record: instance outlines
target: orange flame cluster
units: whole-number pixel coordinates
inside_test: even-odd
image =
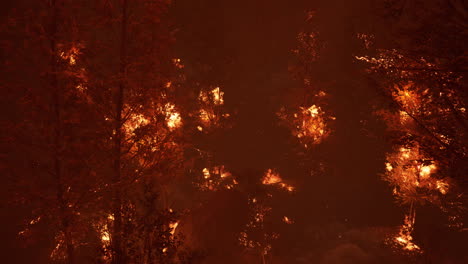
[[[445,179],[439,179],[432,176],[437,170],[437,163],[430,157],[422,151],[418,143],[414,142],[412,146],[405,147],[401,147],[397,150],[387,155],[386,172],[384,179],[394,187],[394,193],[403,203],[417,203],[426,200],[435,203],[440,200],[440,195],[445,195],[449,190],[449,182]],[[402,108],[397,118],[398,122],[392,125],[406,130],[412,123],[411,115],[416,115],[420,111],[421,97],[425,94],[419,94],[412,88],[413,84],[409,83],[399,88],[393,94],[395,100],[401,104]]]
[[[123,129],[126,135],[130,137],[135,135],[135,131],[140,128],[153,122],[157,121],[155,115],[151,116],[142,113],[132,112],[128,116],[123,125]],[[169,129],[172,131],[182,126],[182,119],[180,113],[176,109],[175,104],[168,102],[164,104],[157,107],[157,113],[162,114],[160,115],[164,116],[164,121]],[[126,112],[130,112],[129,107],[126,107]]]
[[[83,94],[87,89],[87,85],[88,77],[86,69],[78,67],[77,63],[78,59],[81,54],[81,50],[85,47],[80,43],[72,43],[71,47],[67,48],[63,45],[59,45],[59,52],[58,57],[63,61],[69,66],[71,70],[66,71],[67,75],[73,77],[77,83],[75,85],[76,91],[80,92],[82,97],[85,94]],[[87,98],[89,101],[90,99],[88,96]]]
[[[280,174],[271,169],[268,169],[265,173],[263,179],[262,178],[262,183],[265,185],[273,185],[278,186],[283,189],[287,190],[289,192],[293,192],[295,188],[294,187],[283,182],[283,181],[280,176]]]
[[[299,107],[299,111],[289,114],[283,106],[277,114],[278,117],[289,126],[293,135],[298,138],[305,148],[308,148],[309,146],[321,143],[331,133],[331,129],[329,128],[330,122],[336,119],[336,118],[330,115],[326,114],[322,107],[316,104],[313,104],[307,107]],[[319,91],[315,96],[320,99],[327,94],[323,91]]]
[[[402,147],[394,153],[391,153],[387,156],[386,171],[384,178],[390,185],[394,187],[393,193],[404,203],[421,202],[425,200],[432,202],[436,202],[440,197],[440,195],[445,195],[449,190],[449,183],[443,179],[438,179],[432,176],[437,170],[437,166],[435,162],[427,158],[422,154],[417,146],[410,148]]]
[[[123,131],[124,129],[126,135],[130,136],[134,135],[135,130],[150,123],[150,120],[142,114],[133,113],[129,117],[123,125]]]
[[[69,49],[61,51],[59,55],[61,59],[67,62],[68,62],[69,65],[75,65],[77,60],[77,58],[81,52],[81,47],[78,45],[72,45]]]

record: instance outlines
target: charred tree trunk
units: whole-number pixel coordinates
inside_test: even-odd
[[[122,0],[122,7],[121,37],[120,52],[120,65],[119,76],[120,80],[115,99],[116,105],[115,130],[114,145],[114,188],[115,186],[113,212],[114,217],[113,234],[113,248],[114,252],[112,262],[114,264],[121,264],[125,263],[125,251],[123,245],[123,230],[122,207],[121,183],[122,177],[121,173],[122,137],[122,128],[123,124],[122,120],[125,85],[126,51],[127,19],[127,0]]]
[[[58,81],[57,72],[58,71],[56,46],[58,17],[58,5],[56,0],[51,0],[50,7],[52,14],[50,29],[50,65],[51,69],[50,76],[50,85],[52,92],[52,105],[54,120],[54,128],[53,141],[54,147],[53,154],[54,172],[56,184],[56,196],[58,204],[60,224],[62,231],[64,234],[64,241],[66,248],[67,264],[74,264],[74,249],[71,232],[70,231],[70,220],[67,203],[64,194],[62,163],[63,158],[62,155],[63,142],[62,129],[62,104],[61,100],[62,94]]]

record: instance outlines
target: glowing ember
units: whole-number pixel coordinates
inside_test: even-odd
[[[292,224],[295,222],[291,220],[291,219],[286,216],[283,217],[283,222],[287,224]]]

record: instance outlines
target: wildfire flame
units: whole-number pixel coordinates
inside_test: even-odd
[[[182,120],[180,115],[181,114],[177,112],[176,109],[175,105],[171,103],[166,103],[164,107],[164,111],[166,115],[166,119],[167,125],[171,130],[175,129],[181,126],[182,124]]]
[[[264,175],[262,182],[265,185],[276,185],[290,192],[294,191],[294,187],[283,182],[283,181],[278,173],[271,169],[268,169]]]
[[[72,66],[75,65],[76,65],[77,58],[80,53],[81,48],[77,45],[72,45],[69,49],[65,51],[61,51],[59,55],[61,59],[68,62],[68,64]]]
[[[179,223],[179,221],[175,221],[177,222],[173,222],[169,224],[169,228],[172,230],[170,232],[172,236],[174,235],[177,227],[178,227]]]
[[[134,131],[138,128],[146,125],[150,123],[150,120],[143,115],[141,114],[135,114],[137,113],[130,115],[127,121],[124,123],[123,128],[126,134],[129,135],[134,135]]]
[[[204,128],[209,128],[215,126],[219,126],[222,119],[228,118],[230,115],[227,113],[223,113],[221,108],[224,104],[224,93],[220,87],[216,87],[210,90],[201,90],[198,98],[200,103],[201,107],[199,111],[199,116],[202,126],[197,126],[197,128],[200,132],[204,131]]]
[[[336,119],[331,116],[326,116],[324,112],[320,106],[314,104],[308,107],[299,107],[299,111],[294,113],[291,117],[286,111],[283,107],[277,115],[280,119],[289,124],[292,130],[292,134],[300,140],[306,148],[311,145],[320,143],[329,135],[331,131],[328,127],[328,122]],[[321,97],[327,95],[321,90],[316,96]]]

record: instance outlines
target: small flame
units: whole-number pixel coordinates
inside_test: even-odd
[[[262,183],[265,185],[277,185],[284,189],[285,189],[290,192],[294,191],[294,187],[285,183],[284,183],[279,174],[271,169],[268,169],[265,174],[262,180]]]
[[[287,224],[292,224],[295,222],[286,216],[283,217],[283,222]]]
[[[282,180],[279,174],[273,171],[272,169],[268,169],[263,179],[262,183],[266,185],[269,185],[278,183],[282,182]]]
[[[169,224],[169,228],[172,230],[170,232],[172,236],[174,235],[177,227],[178,227],[179,223],[179,221],[175,221],[177,222],[173,222]]]
[[[441,194],[445,195],[448,191],[449,185],[448,183],[441,180],[438,180],[436,183],[436,187],[439,191]]]
[[[60,58],[66,61],[68,61],[68,64],[72,66],[76,64],[76,62],[77,58],[80,53],[80,49],[78,46],[74,45],[69,49],[70,50],[60,52]]]
[[[206,168],[205,167],[202,171],[205,179],[211,178],[209,177],[211,176],[209,170]]]
[[[216,166],[209,168],[203,168],[202,171],[203,177],[203,181],[199,185],[200,188],[205,190],[216,191],[222,188],[229,189],[233,189],[238,183],[231,173],[227,171],[224,165]]]

